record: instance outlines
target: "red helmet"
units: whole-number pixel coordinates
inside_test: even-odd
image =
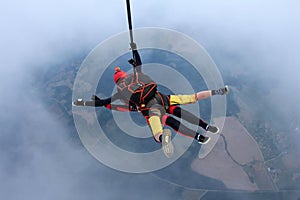
[[[119,68],[121,67],[115,67],[114,80],[115,83],[117,83],[120,78],[123,78],[127,76],[127,73],[124,71]]]

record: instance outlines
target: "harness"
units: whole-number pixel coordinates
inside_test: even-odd
[[[121,96],[123,101],[124,99],[129,104],[133,104],[137,106],[138,107],[142,107],[148,103],[155,95],[157,91],[157,84],[148,76],[142,73],[135,73],[135,75],[131,74],[124,78],[118,81],[117,85],[118,91]]]
[[[153,115],[157,115],[155,112],[155,110],[159,110],[160,111],[160,115],[162,116],[166,114],[166,110],[168,110],[170,105],[169,104],[169,98],[168,96],[163,94],[159,92],[156,92],[152,99],[146,104],[144,106],[140,107],[140,110],[142,113],[146,118],[149,117]]]

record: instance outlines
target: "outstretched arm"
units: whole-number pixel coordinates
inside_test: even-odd
[[[133,58],[135,62],[135,66],[138,73],[141,73],[142,71],[142,64],[140,56],[137,50],[133,50]]]
[[[140,73],[142,72],[142,62],[139,54],[137,50],[136,44],[135,43],[131,43],[133,44],[130,44],[132,50],[133,56],[133,60],[132,58],[129,62],[135,67],[137,72]]]
[[[134,111],[138,111],[138,109],[133,105],[119,105],[113,104],[111,103],[120,98],[118,98],[118,93],[116,93],[116,94],[109,98],[104,99],[100,99],[100,98],[94,95],[92,97],[92,101],[84,101],[81,99],[76,100],[73,104],[77,106],[84,106],[97,107],[101,107],[103,106],[107,108],[107,109],[119,111],[126,112]]]
[[[92,101],[86,101],[84,102],[84,106],[98,107],[105,106],[109,105],[110,104],[116,100],[119,99],[119,94],[117,93],[116,92],[113,96],[105,99],[101,99],[95,95],[92,96]]]
[[[138,111],[136,107],[134,107],[126,105],[119,105],[113,104],[109,104],[105,106],[107,109],[119,111],[124,112],[136,112]]]

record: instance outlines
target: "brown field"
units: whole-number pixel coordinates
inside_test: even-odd
[[[192,165],[192,169],[202,175],[222,181],[228,189],[253,191],[258,190],[273,190],[273,184],[271,180],[264,164],[264,159],[258,145],[242,124],[234,117],[227,117],[221,134],[225,136],[228,150],[226,151],[224,139],[220,136],[212,151],[203,159],[195,159]],[[245,170],[245,166],[247,166],[247,171]],[[228,153],[228,152],[231,154],[231,158]]]

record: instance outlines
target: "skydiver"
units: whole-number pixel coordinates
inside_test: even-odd
[[[159,143],[162,143],[162,147],[164,152],[167,157],[171,157],[173,154],[173,146],[171,140],[171,131],[168,129],[163,129],[163,124],[172,127],[175,131],[187,136],[195,139],[201,144],[205,144],[209,142],[210,138],[192,130],[182,124],[170,115],[170,114],[183,119],[191,123],[199,126],[205,130],[216,134],[219,132],[219,128],[215,126],[207,124],[204,120],[200,119],[188,111],[182,109],[177,105],[181,105],[195,103],[200,100],[216,95],[226,95],[229,90],[228,86],[215,90],[211,90],[201,91],[194,94],[182,95],[168,95],[158,92],[155,87],[153,87],[152,79],[150,78],[142,72],[142,63],[135,43],[132,43],[131,46],[133,54],[133,59],[129,60],[135,69],[135,73],[129,75],[118,67],[115,68],[114,81],[118,88],[118,92],[109,98],[101,99],[94,95],[93,94],[92,101],[84,101],[80,98],[74,102],[74,105],[81,106],[96,106],[94,107],[104,106],[109,109],[121,111],[140,111],[146,119],[151,129],[154,140]],[[132,93],[128,93],[128,89],[130,86],[129,92],[135,85],[128,86],[127,83],[132,83],[135,79],[146,84],[145,89],[141,87],[137,89],[142,89],[141,96],[144,101],[134,99]],[[111,103],[119,99],[125,104],[119,105],[115,105]],[[149,96],[144,95],[145,93]]]

